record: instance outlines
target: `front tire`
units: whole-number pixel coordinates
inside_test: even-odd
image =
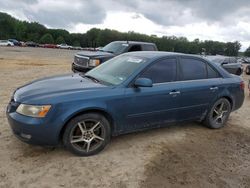
[[[88,113],[81,115],[74,118],[66,125],[66,128],[63,135],[63,142],[66,148],[72,153],[81,156],[89,156],[94,155],[98,153],[103,150],[110,140],[111,134],[110,124],[106,118],[102,115],[97,113]]]
[[[207,115],[205,120],[204,122],[206,126],[213,129],[217,129],[223,127],[227,121],[229,116],[231,112],[231,105],[229,101],[225,98],[220,98],[222,99],[217,100],[212,107]]]

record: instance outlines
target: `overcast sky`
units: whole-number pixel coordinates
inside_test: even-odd
[[[66,29],[71,32],[78,32],[83,33],[93,27],[115,29],[122,32],[133,31],[150,35],[153,34],[160,36],[167,35],[184,36],[191,40],[197,38],[205,40],[233,41],[237,40],[241,42],[243,50],[250,45],[250,0],[0,0],[0,11],[6,12],[19,19],[24,20],[40,22],[50,28],[61,28]]]

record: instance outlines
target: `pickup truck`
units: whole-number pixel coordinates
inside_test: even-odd
[[[95,67],[108,60],[114,57],[123,53],[135,51],[156,51],[158,50],[155,44],[153,43],[142,42],[132,41],[115,41],[108,44],[104,47],[100,49],[97,51],[82,51],[75,54],[73,63],[72,64],[72,71],[75,72],[84,72],[84,73]]]

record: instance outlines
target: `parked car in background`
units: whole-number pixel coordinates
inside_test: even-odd
[[[28,47],[38,47],[40,45],[32,41],[29,41],[24,44]]]
[[[41,47],[46,48],[57,48],[57,45],[53,44],[44,44],[42,45],[41,46]]]
[[[214,56],[206,56],[207,59],[217,64],[222,67],[230,73],[233,74],[237,75],[241,75],[243,71],[243,65],[240,63],[236,61],[238,60],[234,57],[230,57],[218,55]]]
[[[79,46],[74,46],[73,45],[72,50],[83,50],[83,48]]]
[[[97,51],[85,51],[79,52],[74,56],[74,60],[72,64],[72,71],[75,72],[86,72],[97,66],[110,59],[120,54],[128,52],[139,51],[157,51],[157,46],[153,43],[142,42],[134,41],[115,41],[108,44],[104,47],[102,48]]]
[[[0,40],[0,46],[13,46],[15,45],[11,42],[7,40]]]
[[[250,79],[248,83],[249,97],[250,95]]]
[[[244,100],[244,82],[241,77],[230,74],[222,68],[207,60],[193,55],[163,52],[131,52],[113,58],[85,74],[73,74],[40,79],[20,87],[15,91],[7,108],[7,117],[14,134],[22,141],[32,144],[49,145],[57,145],[61,142],[72,152],[78,155],[85,156],[93,155],[101,151],[109,143],[111,136],[149,129],[163,127],[172,123],[187,121],[200,121],[210,128],[217,129],[225,125],[231,112],[241,107]]]
[[[21,42],[17,41],[19,40],[13,39],[9,39],[7,40],[11,42],[16,46],[21,46],[22,45]]]
[[[250,65],[247,65],[245,69],[246,74],[249,75],[250,75]]]
[[[22,41],[20,41],[22,47],[25,47],[26,45],[26,43]]]
[[[56,48],[65,49],[72,49],[72,46],[65,44],[60,44],[56,46],[58,47]]]
[[[250,64],[250,57],[246,57],[242,58],[242,63],[249,64]]]

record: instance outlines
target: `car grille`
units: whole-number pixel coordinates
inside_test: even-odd
[[[85,67],[88,67],[88,63],[89,59],[88,57],[79,56],[75,56],[74,59],[74,63],[77,65]]]

